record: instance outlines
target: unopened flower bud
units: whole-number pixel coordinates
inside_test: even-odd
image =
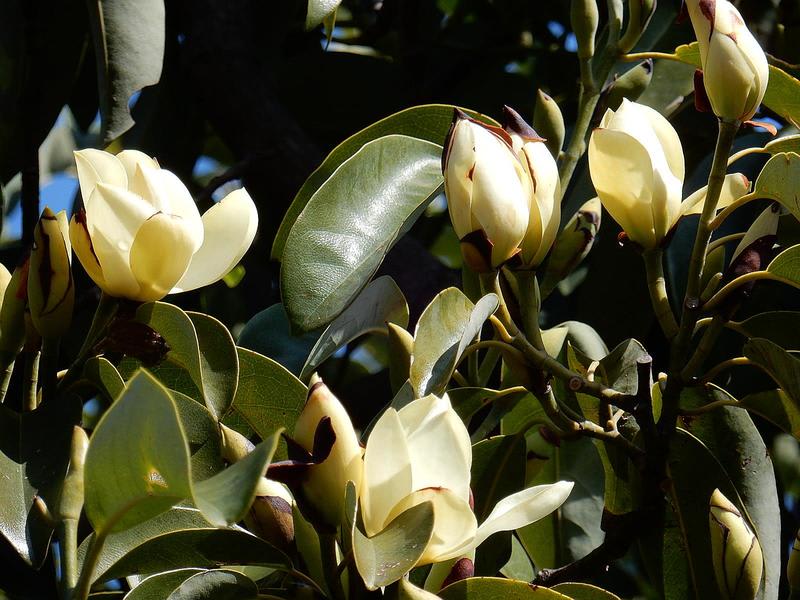
[[[27,283],[29,262],[27,258],[24,263],[16,268],[4,290],[2,305],[0,309],[0,361],[5,365],[13,361],[22,348],[26,338],[25,311],[27,300]]]
[[[220,423],[220,428],[222,440],[221,452],[222,456],[228,463],[232,464],[242,459],[250,453],[255,447],[251,441],[238,432]]]
[[[652,59],[647,59],[638,64],[610,83],[604,91],[604,105],[613,110],[617,110],[624,99],[635,101],[642,95],[649,85],[653,75],[653,63]]]
[[[546,94],[542,91],[538,89],[535,105],[533,121],[533,127],[545,140],[545,144],[550,151],[554,158],[558,158],[564,143],[565,135],[565,125],[563,115],[558,105],[553,98]]]
[[[302,484],[304,499],[317,511],[327,524],[336,527],[341,522],[346,485],[348,481],[353,481],[357,491],[360,487],[363,469],[362,460],[362,452],[358,439],[347,412],[340,402],[321,380],[312,384],[306,404],[298,418],[294,432],[294,440],[308,452],[313,452],[316,433],[320,423],[324,418],[328,417],[336,438],[328,455],[321,463],[310,466],[307,477]]]
[[[757,538],[739,511],[717,488],[711,496],[709,508],[709,517],[713,564],[715,574],[722,598],[729,600],[752,600],[756,595],[760,587],[763,569],[763,558],[761,548]]]
[[[60,495],[56,510],[55,517],[61,520],[66,519],[79,520],[84,501],[84,464],[89,442],[86,432],[80,426],[74,426],[70,454],[70,460],[66,475],[63,481]]]
[[[788,582],[793,594],[800,592],[800,530],[796,535],[791,548],[788,560],[786,573]]]
[[[570,16],[571,24],[576,40],[578,57],[582,59],[588,59],[593,57],[595,52],[595,36],[598,28],[599,20],[599,12],[597,4],[597,0],[571,0]]]
[[[257,487],[254,502],[245,518],[245,522],[251,532],[279,548],[286,549],[294,540],[294,524],[292,512],[293,499],[284,486],[279,483],[262,477]]]
[[[451,219],[457,237],[461,240],[478,231],[489,243],[489,256],[487,262],[495,269],[520,252],[520,245],[527,229],[530,213],[531,182],[528,172],[513,150],[511,138],[506,132],[471,119],[457,109],[447,138],[443,158],[444,185]],[[477,244],[477,251],[484,250]]]
[[[619,43],[619,48],[622,53],[628,53],[633,49],[643,33],[656,10],[657,4],[656,0],[629,0],[628,5],[629,7],[627,25],[624,33]]]
[[[769,78],[769,67],[764,51],[749,30],[737,9],[728,0],[685,0],[689,15],[699,44],[704,86],[713,111],[719,118],[730,121],[746,121],[752,118],[764,96]]]
[[[542,294],[546,295],[565,277],[579,265],[588,254],[592,247],[601,223],[602,208],[599,198],[595,197],[585,203],[567,223],[558,236],[548,261],[544,279],[541,285]]]
[[[74,305],[74,288],[71,267],[71,247],[69,239],[69,228],[65,210],[55,214],[46,206],[34,231],[34,243],[30,258],[28,282],[28,299],[30,312],[33,323],[39,333],[46,338],[60,337],[66,333],[71,322]]]

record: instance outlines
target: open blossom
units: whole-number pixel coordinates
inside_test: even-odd
[[[154,159],[138,151],[126,150],[116,156],[99,150],[87,149],[74,153],[85,211],[73,216],[70,225],[70,237],[74,251],[89,275],[102,290],[110,295],[140,301],[158,300],[168,294],[192,290],[216,282],[235,267],[253,241],[258,224],[257,209],[244,188],[232,192],[201,216],[187,188],[172,172],[160,168]]]
[[[510,126],[505,130],[480,123],[457,111],[449,134],[443,159],[443,171],[449,210],[455,232],[461,241],[473,232],[482,232],[491,246],[490,266],[496,268],[518,254],[526,267],[535,267],[544,259],[555,237],[560,216],[559,205],[560,190],[555,162],[542,140],[513,110],[506,108]]]
[[[484,522],[479,525],[470,504],[470,471],[472,459],[472,447],[467,429],[452,407],[447,396],[441,398],[431,395],[410,403],[399,410],[388,408],[374,426],[366,445],[360,501],[364,526],[369,537],[379,533],[403,512],[426,501],[432,502],[434,514],[433,534],[417,564],[425,564],[444,561],[467,554],[494,533],[519,528],[538,520],[556,509],[565,501],[573,486],[571,482],[560,482],[528,488],[499,501]]]
[[[769,68],[765,53],[749,30],[737,9],[728,0],[686,0],[686,5],[699,45],[705,90],[715,114],[721,118],[734,121],[746,121],[751,119],[765,95],[769,76]]]
[[[682,192],[685,170],[682,146],[677,133],[667,119],[650,107],[624,99],[617,111],[609,109],[592,135],[589,144],[589,163],[591,178],[601,202],[631,240],[644,249],[652,249],[659,246],[672,228],[682,216],[702,212],[705,188],[682,201]],[[722,208],[749,191],[749,181],[742,174],[731,174],[726,177],[717,208]]]

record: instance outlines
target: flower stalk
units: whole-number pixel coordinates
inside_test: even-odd
[[[647,278],[647,283],[653,309],[656,317],[665,336],[669,339],[673,338],[678,332],[678,325],[670,305],[663,268],[663,249],[653,249],[643,253]]]

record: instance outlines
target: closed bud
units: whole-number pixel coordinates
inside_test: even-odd
[[[0,309],[0,361],[5,365],[13,361],[22,348],[26,338],[25,310],[27,302],[27,283],[29,262],[27,258],[24,263],[15,269],[3,293],[3,300]]]
[[[547,264],[545,275],[541,288],[543,296],[547,295],[558,283],[580,264],[592,248],[595,239],[601,223],[602,208],[599,198],[593,198],[584,204],[578,211],[567,223],[558,236]]]
[[[329,526],[337,527],[341,521],[346,485],[348,481],[353,481],[358,492],[362,478],[362,451],[355,431],[345,409],[336,397],[322,381],[318,380],[311,385],[307,402],[297,420],[294,432],[294,440],[309,453],[313,452],[316,433],[320,423],[325,417],[329,418],[335,437],[332,448],[326,458],[318,464],[310,466],[307,476],[301,485],[305,499]]]
[[[599,12],[597,4],[597,0],[572,0],[570,14],[571,25],[577,42],[577,53],[579,58],[584,59],[588,59],[593,57],[595,52],[595,38],[599,22]]]
[[[413,335],[402,327],[393,323],[387,323],[388,335],[389,361],[390,377],[392,388],[395,392],[402,386],[409,377],[413,347]]]
[[[545,144],[550,151],[553,157],[557,159],[562,149],[565,137],[565,125],[563,115],[558,105],[555,100],[541,90],[538,90],[535,105],[533,121],[533,127],[545,140]]]
[[[686,5],[698,41],[703,72],[703,83],[713,111],[721,119],[729,121],[746,121],[752,118],[764,96],[769,78],[769,69],[765,53],[746,25],[738,10],[728,0],[686,0]]]
[[[284,486],[279,483],[262,477],[256,490],[256,496],[249,512],[245,517],[245,522],[251,532],[259,537],[281,549],[287,548],[294,542],[293,499]]]
[[[253,443],[243,435],[221,423],[220,428],[222,440],[221,455],[228,463],[232,464],[242,459],[250,453],[255,447]]]
[[[604,91],[604,103],[606,107],[616,111],[624,99],[635,101],[643,94],[652,80],[653,70],[653,63],[652,59],[648,59],[638,64],[610,83]]]
[[[63,481],[55,516],[58,520],[69,519],[79,520],[84,501],[84,464],[89,442],[86,432],[80,426],[74,426],[70,454],[70,460],[66,475]]]
[[[49,338],[59,337],[65,334],[71,322],[74,305],[74,288],[71,267],[71,247],[69,239],[69,228],[65,210],[55,214],[46,206],[34,231],[34,243],[30,258],[28,282],[28,300],[31,318],[35,327],[42,337]]]
[[[787,565],[786,574],[788,582],[793,594],[800,592],[800,532],[798,532],[795,537],[790,552]]]
[[[497,268],[520,252],[520,245],[527,229],[530,213],[531,181],[526,169],[513,150],[511,138],[505,131],[481,123],[456,110],[443,154],[443,168],[445,191],[452,223],[459,241],[477,232],[489,242],[487,261],[492,268]],[[476,261],[472,257],[464,256],[468,265]]]
[[[756,595],[760,587],[763,569],[763,560],[761,548],[757,538],[739,511],[717,488],[711,496],[709,508],[709,517],[713,567],[722,598],[726,600],[752,600]]]
[[[656,10],[657,4],[657,0],[629,0],[628,5],[629,9],[628,14],[628,19],[623,37],[620,39],[619,48],[622,53],[628,53],[633,49],[643,33]]]
[[[521,243],[521,259],[523,268],[530,269],[536,268],[545,259],[551,248],[557,234],[560,221],[560,202],[561,194],[560,179],[556,162],[543,140],[522,118],[515,110],[504,106],[505,128],[511,137],[513,148],[526,168],[531,182],[531,193],[528,225]]]

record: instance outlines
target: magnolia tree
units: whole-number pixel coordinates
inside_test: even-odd
[[[32,232],[30,252],[12,272],[0,268],[0,426],[0,530],[5,545],[64,598],[273,598],[612,599],[632,592],[606,576],[609,567],[634,573],[647,597],[750,600],[800,594],[800,545],[781,547],[795,532],[781,517],[774,467],[762,435],[791,442],[800,430],[800,365],[796,356],[798,312],[754,312],[751,295],[763,281],[773,297],[800,286],[800,245],[791,245],[800,213],[800,135],[794,134],[800,86],[788,64],[766,55],[736,8],[725,0],[686,0],[684,10],[698,39],[669,53],[646,50],[655,0],[609,1],[601,12],[595,0],[573,0],[570,9],[580,76],[576,119],[568,131],[558,101],[538,90],[532,128],[514,108],[503,107],[501,123],[466,107],[427,105],[408,108],[356,133],[336,147],[301,187],[276,234],[271,256],[279,261],[282,302],[258,314],[234,338],[225,324],[208,314],[180,309],[181,294],[231,277],[257,236],[259,210],[244,187],[230,192],[201,214],[187,185],[154,158],[134,148],[82,149],[73,154],[83,204],[70,215],[45,208]],[[636,309],[651,314],[660,329],[647,345],[631,338],[610,349],[592,326],[576,321],[553,324],[546,307],[580,285],[601,227],[602,208],[621,229],[615,253],[640,256],[650,301]],[[461,287],[441,287],[410,328],[407,300],[391,276],[376,275],[389,250],[427,213],[444,212],[445,199],[461,269]],[[686,154],[666,109],[636,102],[658,69],[673,62],[694,66],[694,103],[717,138],[705,185],[688,194]],[[367,419],[353,417],[350,383],[329,366],[355,347],[389,372],[390,387],[375,386]],[[73,322],[79,268],[100,288],[100,299],[91,323]],[[338,2],[311,0],[305,27],[333,34]],[[663,267],[680,229],[693,239],[678,278]],[[758,389],[730,391],[734,371],[756,367],[769,379]],[[746,205],[759,206],[759,216],[732,231],[729,218]],[[736,171],[741,158],[765,154],[755,178]],[[764,145],[747,144],[751,127],[782,134]],[[103,111],[104,133],[123,130],[107,103]],[[110,23],[119,8],[100,2]],[[577,181],[586,154],[589,181]],[[81,343],[59,354],[69,336]]]

